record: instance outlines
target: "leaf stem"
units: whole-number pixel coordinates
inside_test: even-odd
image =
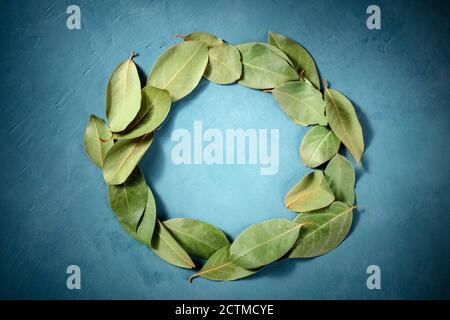
[[[130,56],[129,59],[130,60],[132,60],[136,55],[134,51],[132,51]]]
[[[187,41],[191,40],[186,36],[180,35],[181,34],[176,34],[175,37],[180,38],[186,41]]]

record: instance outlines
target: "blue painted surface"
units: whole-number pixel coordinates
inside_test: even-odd
[[[66,299],[119,298],[158,299],[254,298],[297,299],[450,298],[450,249],[448,232],[450,225],[449,143],[449,6],[443,1],[375,1],[382,9],[382,30],[372,32],[365,27],[366,9],[372,1],[97,1],[81,1],[82,30],[66,30],[66,1],[2,1],[0,13],[0,57],[1,135],[0,154],[2,190],[0,194],[0,298],[61,298]],[[357,192],[358,209],[351,234],[336,251],[316,259],[275,263],[254,277],[231,283],[216,283],[200,279],[188,285],[189,271],[169,266],[122,231],[109,208],[101,173],[87,158],[83,151],[82,138],[89,114],[104,116],[104,97],[107,80],[115,65],[135,50],[139,55],[135,60],[146,75],[159,54],[177,41],[173,34],[207,30],[233,43],[265,40],[269,29],[288,35],[304,44],[313,55],[324,78],[352,99],[362,122],[367,147],[362,166],[358,171]],[[171,114],[142,163],[147,180],[156,194],[160,217],[194,217],[214,223],[233,236],[252,223],[272,217],[294,217],[283,206],[282,199],[291,186],[309,171],[300,163],[297,148],[306,130],[292,124],[278,108],[270,95],[235,85],[224,87],[203,81],[194,93],[174,106]],[[274,176],[260,176],[255,166],[175,166],[170,162],[171,132],[177,128],[192,128],[194,120],[202,120],[205,127],[230,128],[280,128],[280,172]],[[67,291],[65,268],[71,264],[80,265],[82,272],[82,290]],[[366,289],[366,267],[372,264],[380,265],[382,273],[382,290]]]

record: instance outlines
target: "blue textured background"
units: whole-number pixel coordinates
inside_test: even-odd
[[[82,30],[69,31],[66,27],[68,1],[2,1],[0,5],[0,63],[1,129],[0,157],[2,189],[0,193],[0,298],[52,298],[75,299],[98,298],[288,298],[353,298],[450,298],[450,247],[449,242],[450,212],[449,152],[450,50],[449,7],[446,1],[229,1],[80,1],[74,3],[81,7]],[[124,233],[108,207],[106,190],[101,173],[83,153],[82,137],[90,113],[104,117],[104,98],[107,81],[114,67],[134,50],[140,55],[134,60],[146,75],[160,53],[178,41],[173,36],[202,30],[214,33],[231,42],[265,41],[268,30],[285,34],[299,41],[311,51],[324,78],[352,99],[362,122],[367,148],[357,181],[357,200],[359,207],[351,234],[336,251],[316,259],[275,263],[256,276],[236,282],[215,283],[200,278],[188,285],[189,271],[170,266]],[[271,217],[294,217],[283,206],[282,199],[291,186],[309,171],[300,163],[297,148],[306,130],[292,124],[278,108],[270,95],[235,85],[223,87],[202,81],[197,90],[176,105],[152,147],[141,163],[148,181],[157,196],[158,215],[163,218],[185,216],[202,219],[220,226],[232,237],[250,224]],[[280,128],[280,172],[274,176],[260,176],[255,166],[174,166],[170,160],[170,133],[177,128],[192,128],[194,120],[202,120],[205,128]],[[382,9],[382,29],[374,32],[366,28],[366,7],[374,2]],[[65,269],[70,264],[80,265],[82,272],[82,290],[67,291]],[[382,290],[366,289],[366,267],[372,264],[380,265],[382,273]]]

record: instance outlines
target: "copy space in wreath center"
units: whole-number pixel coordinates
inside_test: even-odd
[[[279,129],[231,128],[224,129],[212,128],[205,129],[201,120],[195,120],[190,128],[178,128],[174,130],[171,135],[172,146],[171,155],[171,161],[177,165],[249,165],[254,166],[259,169],[260,175],[274,175],[278,173],[279,167]]]

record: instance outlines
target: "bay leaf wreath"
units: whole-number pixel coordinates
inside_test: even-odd
[[[109,125],[94,115],[90,116],[84,138],[85,150],[90,159],[101,169],[108,188],[110,206],[123,227],[133,238],[145,244],[167,263],[184,268],[196,268],[190,256],[206,259],[204,266],[189,278],[200,277],[217,281],[234,280],[252,275],[266,265],[282,258],[305,258],[318,256],[334,250],[344,239],[351,228],[355,197],[355,174],[352,164],[338,152],[341,141],[359,165],[364,148],[362,129],[352,104],[343,94],[327,87],[327,83],[323,81],[323,92],[314,61],[304,47],[280,34],[269,32],[268,43],[245,43],[234,46],[209,33],[197,32],[181,37],[184,41],[171,47],[159,57],[148,77],[146,86],[142,89],[137,69],[133,61],[134,54],[117,66],[108,82],[106,97],[106,117]],[[290,189],[284,200],[285,206],[298,214],[294,220],[275,218],[249,226],[231,243],[220,229],[208,223],[194,219],[178,218],[163,221],[157,220],[155,200],[138,164],[153,141],[153,132],[161,125],[168,114],[172,103],[188,95],[197,85],[202,77],[219,84],[238,83],[247,87],[272,93],[278,105],[295,124],[311,127],[300,144],[300,157],[306,167],[315,168],[328,162],[324,171],[314,170]]]

